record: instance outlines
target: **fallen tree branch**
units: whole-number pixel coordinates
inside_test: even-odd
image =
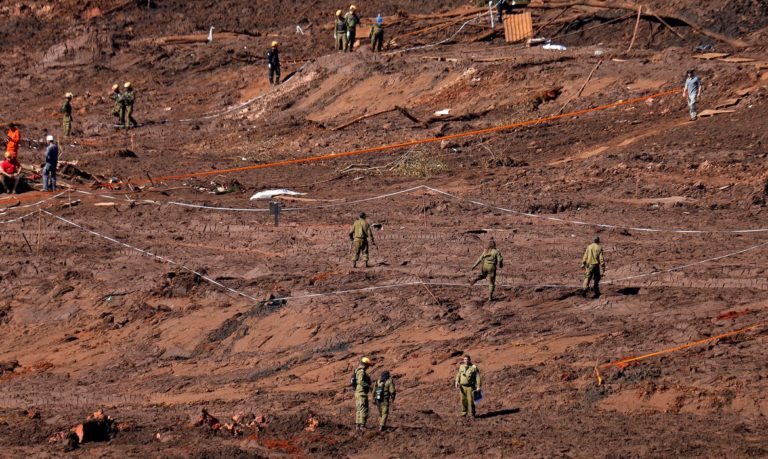
[[[563,1],[555,1],[542,3],[531,4],[530,8],[552,9],[579,6],[584,6],[608,9],[618,9],[632,11],[636,11],[642,7],[645,15],[654,16],[661,20],[673,20],[684,24],[700,34],[725,43],[736,48],[744,48],[750,46],[746,41],[729,37],[719,33],[708,30],[681,16],[654,10],[646,5],[629,2],[614,0],[567,0]],[[671,28],[668,24],[664,24],[669,28]]]
[[[411,114],[405,108],[398,106],[391,107],[392,108],[364,115],[354,119],[344,124],[331,129],[332,131],[336,131],[344,129],[363,120],[378,116],[384,114],[396,111],[399,112],[404,116],[410,120],[423,126],[426,124],[419,120]]]
[[[594,67],[574,97],[565,102],[561,108],[558,113],[559,114],[563,113],[563,112],[566,107],[571,101],[580,97],[583,91],[595,72],[603,62],[602,58]]]
[[[642,7],[641,5],[638,9],[637,17],[631,40],[627,50],[627,52],[631,51],[631,50],[636,39],[639,27],[642,11]]]

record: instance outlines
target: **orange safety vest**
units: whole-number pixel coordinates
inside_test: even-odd
[[[10,130],[6,133],[9,139],[7,145],[6,151],[10,153],[15,157],[18,153],[19,143],[21,138],[20,136],[20,132],[17,128],[16,130]]]

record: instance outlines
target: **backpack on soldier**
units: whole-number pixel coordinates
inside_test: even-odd
[[[376,402],[380,402],[384,400],[385,396],[385,383],[381,381],[378,381],[374,390],[374,399]]]

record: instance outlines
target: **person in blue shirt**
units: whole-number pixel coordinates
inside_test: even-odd
[[[701,93],[701,81],[700,77],[696,75],[694,70],[688,70],[687,72],[683,90],[683,94],[687,99],[691,120],[694,121],[697,119],[697,107],[698,99]]]

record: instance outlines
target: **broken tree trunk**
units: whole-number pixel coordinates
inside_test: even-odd
[[[679,15],[666,13],[652,9],[646,5],[636,3],[614,0],[565,0],[563,1],[555,1],[538,4],[531,4],[530,8],[544,8],[548,9],[578,6],[583,6],[608,9],[618,9],[632,11],[637,11],[642,7],[644,15],[655,16],[664,23],[663,19],[669,19],[677,21],[686,25],[699,34],[706,36],[725,43],[736,48],[745,48],[750,44],[742,40],[729,37],[722,34],[705,29],[685,18]]]

